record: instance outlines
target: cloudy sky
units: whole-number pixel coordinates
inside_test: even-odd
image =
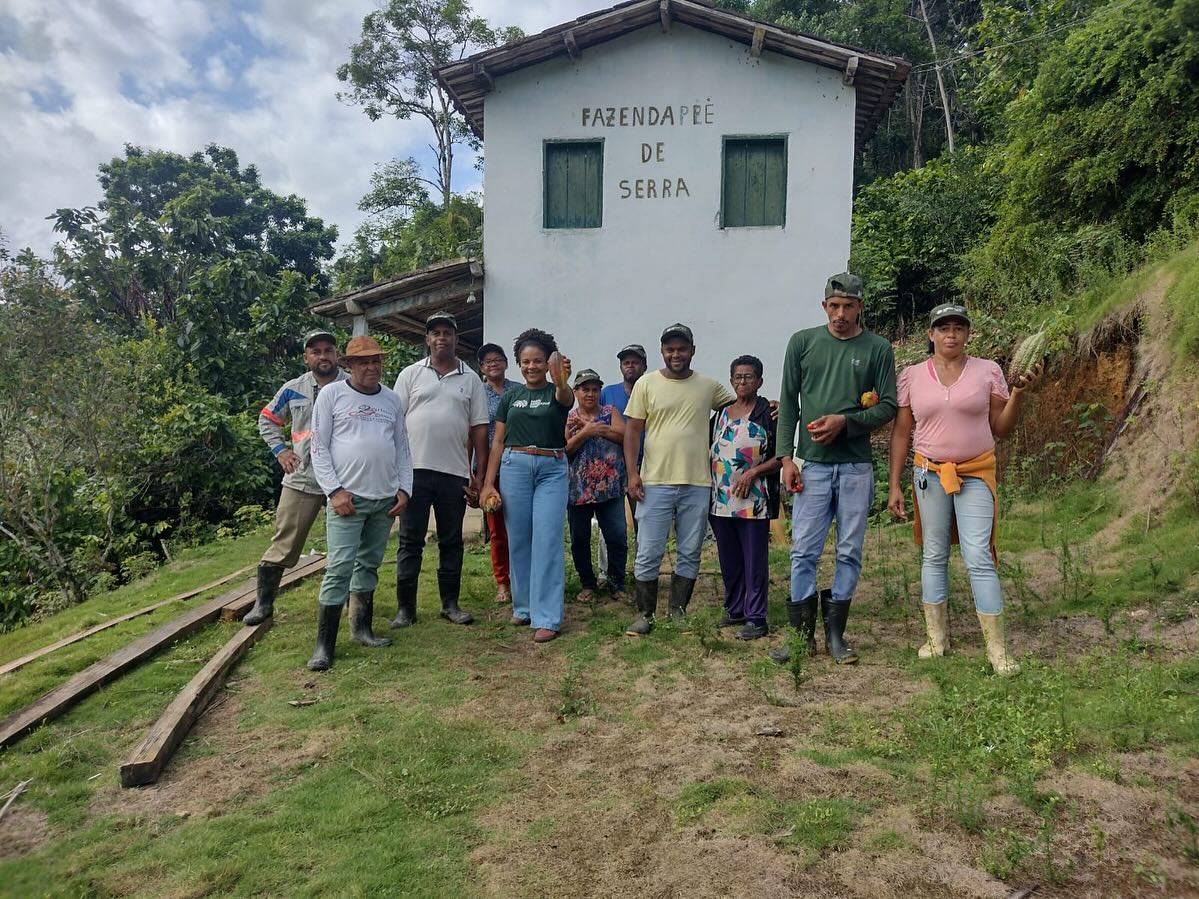
[[[98,201],[97,166],[122,152],[125,143],[189,153],[213,142],[236,149],[242,164],[256,163],[266,185],[280,194],[296,193],[308,201],[309,212],[337,225],[344,243],[362,218],[355,205],[367,188],[373,165],[394,157],[427,156],[428,133],[423,120],[370,122],[359,109],[338,103],[335,71],[360,33],[362,17],[385,0],[3,0],[0,13],[0,225],[10,249],[30,246],[45,254],[55,239],[46,217],[57,208],[91,205]],[[496,25],[517,25],[531,33],[611,3],[607,0],[474,0],[475,11]],[[467,158],[456,165],[458,188],[477,186],[478,176]]]

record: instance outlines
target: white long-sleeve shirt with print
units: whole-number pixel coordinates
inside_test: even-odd
[[[412,496],[413,468],[404,415],[399,399],[392,390],[382,385],[377,393],[367,394],[354,389],[347,380],[323,388],[314,405],[311,450],[312,467],[321,488],[328,496],[342,488],[363,499],[382,499],[395,496],[400,489]]]

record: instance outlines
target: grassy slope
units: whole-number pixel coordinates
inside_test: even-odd
[[[699,893],[748,876],[742,857],[778,863],[793,895],[845,886],[874,866],[912,895],[936,892],[923,873],[934,847],[952,847],[988,889],[1040,883],[1039,895],[1152,892],[1179,895],[1199,888],[1195,759],[1199,756],[1199,671],[1193,631],[1199,528],[1185,499],[1128,529],[1100,555],[1087,542],[1125,511],[1110,485],[1096,484],[1010,505],[1000,538],[1013,638],[1027,667],[1023,678],[998,682],[982,662],[960,565],[953,570],[954,654],[938,664],[919,662],[918,566],[905,527],[872,528],[854,632],[864,662],[855,672],[837,671],[823,656],[788,671],[763,660],[762,648],[720,639],[711,607],[701,608],[690,635],[662,625],[649,640],[623,638],[626,609],[570,610],[571,631],[559,642],[533,652],[493,604],[485,554],[468,551],[464,594],[483,620],[468,630],[436,621],[429,576],[421,596],[422,624],[385,650],[368,652],[342,638],[334,672],[315,677],[302,669],[311,647],[315,581],[284,594],[277,625],[237,668],[228,689],[177,756],[160,788],[122,792],[115,768],[174,694],[237,625],[208,627],[0,754],[0,790],[29,777],[34,781],[0,828],[0,895],[245,895],[534,893],[552,883],[578,895],[623,889],[602,877],[614,854],[649,839],[660,849],[692,845],[716,859],[723,838],[737,855]],[[192,551],[149,579],[1,637],[0,660],[255,561],[267,538],[261,534]],[[168,609],[120,626],[0,680],[0,714],[6,714],[173,613]],[[781,717],[788,733],[761,750],[723,733],[745,718]],[[1196,302],[1193,258],[1181,256],[1168,303],[1179,313]],[[781,623],[787,553],[774,549],[771,621]],[[379,625],[390,610],[395,567],[386,567],[380,589]],[[1126,793],[1145,803],[1122,818],[1105,803]],[[649,830],[607,831],[605,826],[640,815]],[[1078,797],[1079,783],[1112,791],[1101,802]],[[689,764],[661,765],[682,739]],[[634,862],[640,879],[662,850]],[[634,877],[629,892],[654,890]],[[678,736],[679,719],[698,728]]]

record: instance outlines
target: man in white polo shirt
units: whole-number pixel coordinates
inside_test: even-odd
[[[486,470],[488,409],[482,380],[457,357],[457,322],[449,313],[435,313],[426,320],[427,357],[403,369],[394,386],[406,418],[414,466],[413,494],[401,522],[397,560],[397,615],[391,623],[392,629],[410,626],[415,622],[417,590],[430,511],[434,512],[440,557],[438,580],[443,618],[458,624],[471,624],[473,617],[459,607],[463,549],[463,524],[469,492],[477,497],[479,476]],[[476,460],[472,475],[471,453]]]

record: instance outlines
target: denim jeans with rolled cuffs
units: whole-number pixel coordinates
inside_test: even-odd
[[[1002,589],[990,549],[990,541],[994,517],[994,498],[987,484],[980,478],[963,476],[961,491],[952,495],[946,494],[936,473],[914,468],[913,475],[915,500],[919,505],[923,541],[922,578],[922,598],[924,603],[932,605],[944,603],[948,596],[948,564],[950,552],[951,525],[956,522],[963,561],[968,573],[977,613],[999,615],[1003,610]]]
[[[708,524],[710,487],[690,485],[645,485],[645,499],[637,503],[637,550],[634,568],[635,579],[639,581],[656,581],[659,576],[661,561],[666,549],[672,523],[674,524],[677,541],[677,554],[674,575],[694,580],[698,577],[700,556]]]
[[[563,535],[568,497],[568,463],[564,453],[561,458],[516,452],[509,448],[503,451],[498,485],[508,538],[513,617],[529,619],[532,628],[561,631],[564,613],[565,559],[563,548]]]
[[[339,606],[346,602],[349,593],[367,593],[376,589],[378,578],[378,572],[388,540],[393,520],[387,513],[395,503],[395,498],[369,499],[352,496],[355,512],[348,516],[338,515],[330,502],[327,509],[326,543],[327,549],[326,568],[319,595],[319,604]]]
[[[832,601],[845,602],[853,598],[860,575],[863,544],[874,493],[873,465],[867,462],[830,464],[805,461],[801,467],[802,491],[794,495],[791,560],[791,600],[798,603],[817,592],[817,568],[832,521],[837,523],[836,561],[832,586]]]

